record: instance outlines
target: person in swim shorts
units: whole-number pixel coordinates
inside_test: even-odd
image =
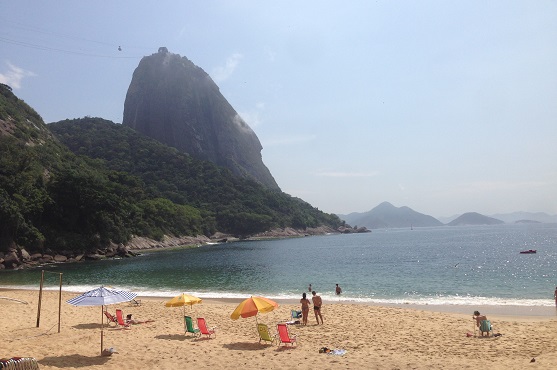
[[[320,296],[316,294],[316,291],[312,291],[312,300],[314,307],[314,311],[318,326],[319,324],[319,319],[321,319],[321,324],[323,324],[323,319],[321,311],[322,304],[322,300]]]

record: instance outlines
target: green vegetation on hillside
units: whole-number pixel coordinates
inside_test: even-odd
[[[342,223],[337,216],[323,213],[301,200],[280,192],[269,189],[251,180],[237,177],[226,169],[218,167],[209,162],[197,160],[142,135],[129,128],[98,118],[85,118],[74,120],[67,120],[47,125],[53,133],[76,154],[102,161],[111,170],[137,177],[144,185],[143,194],[137,194],[136,200],[145,197],[165,198],[179,205],[188,205],[200,210],[201,214],[214,220],[214,227],[220,231],[245,236],[278,227],[288,227],[303,228],[324,225],[336,227]]]
[[[82,251],[105,247],[109,242],[124,243],[134,234],[159,239],[164,235],[212,235],[216,230],[241,236],[246,236],[276,227],[292,227],[301,228],[325,225],[336,227],[341,223],[338,217],[321,212],[305,202],[283,193],[269,190],[252,181],[236,178],[227,170],[215,166],[208,162],[195,160],[155,141],[141,136],[130,129],[98,118],[87,118],[46,125],[35,111],[13,94],[8,86],[0,84],[0,251],[19,244],[31,250],[69,250]]]

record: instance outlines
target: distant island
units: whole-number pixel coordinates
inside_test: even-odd
[[[475,212],[470,212],[464,214],[460,216],[446,225],[451,226],[455,226],[476,225],[489,225],[504,224],[504,222],[500,220],[491,217],[485,216]]]
[[[415,211],[407,207],[396,207],[388,202],[384,202],[367,212],[361,213],[353,213],[346,215],[336,215],[351,225],[363,226],[370,229],[391,228],[402,228],[442,226],[441,222],[433,217]]]
[[[534,213],[526,212],[517,212],[505,214],[498,214],[497,217],[484,215],[476,212],[469,212],[448,218],[441,218],[444,222],[429,215],[417,212],[406,206],[397,207],[388,202],[383,202],[369,211],[360,213],[355,212],[348,214],[336,214],[340,219],[351,225],[363,227],[370,229],[395,228],[405,228],[426,227],[449,226],[486,225],[494,225],[508,223],[530,224],[533,223],[557,223],[557,215],[551,215],[541,212]]]

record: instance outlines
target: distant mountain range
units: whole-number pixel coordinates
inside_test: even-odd
[[[488,215],[491,217],[505,222],[506,223],[525,223],[531,221],[542,223],[557,223],[557,215],[548,215],[547,213],[541,212],[531,213],[533,212],[513,212],[511,213],[502,214],[498,214]],[[459,217],[461,215],[456,215],[448,217],[437,217],[442,223],[447,224]]]
[[[431,216],[417,212],[406,206],[400,207],[396,207],[388,202],[384,202],[367,212],[359,213],[354,212],[346,215],[340,214],[336,214],[345,222],[352,226],[366,227],[370,229],[391,228],[433,227],[446,225],[450,226],[473,225],[490,225],[508,223],[529,223],[533,222],[550,223],[557,223],[557,215],[550,215],[543,213],[516,212],[507,214],[500,214],[489,216],[484,215],[474,212],[469,212],[461,215],[457,215],[450,217],[437,219]]]

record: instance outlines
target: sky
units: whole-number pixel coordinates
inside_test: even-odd
[[[37,111],[46,123],[88,116],[122,122],[125,97],[134,71],[142,57],[156,53],[159,47],[167,47],[170,52],[184,56],[210,74],[224,96],[256,133],[263,146],[262,159],[283,191],[329,213],[366,212],[385,201],[436,217],[447,217],[473,211],[487,215],[517,211],[557,213],[557,0],[453,1],[347,1],[324,0],[294,1],[225,0],[183,1],[55,1],[0,1],[0,82],[10,85],[14,93]]]

